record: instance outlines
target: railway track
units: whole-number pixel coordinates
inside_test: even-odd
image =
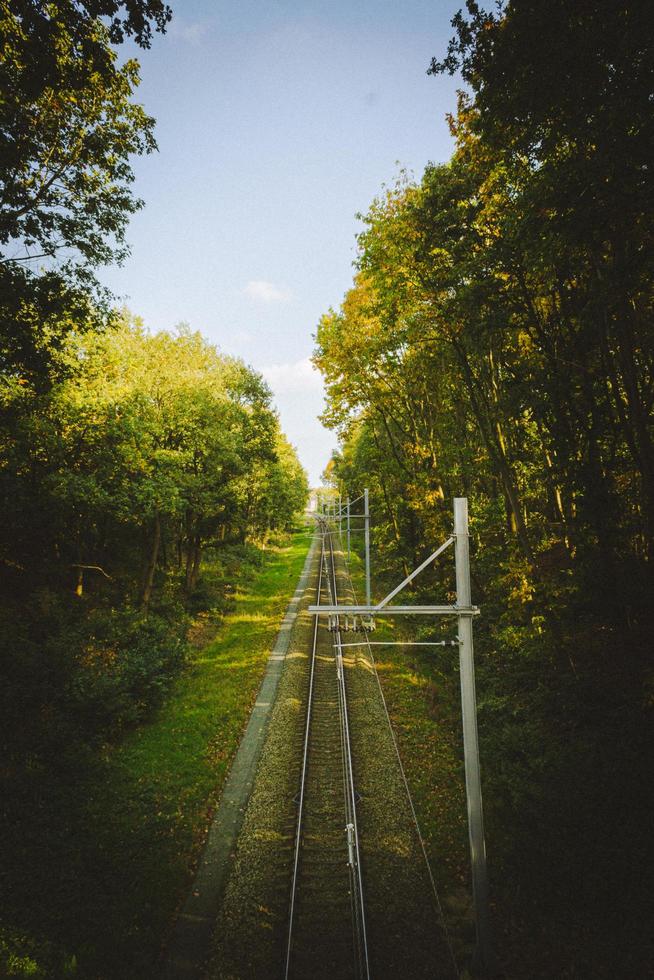
[[[307,604],[357,604],[337,526],[321,521],[312,571],[312,587],[306,589],[295,638],[291,643],[277,701],[217,925],[214,955],[206,977],[258,978],[283,977],[293,980],[338,980],[409,977],[413,980],[451,980],[459,974],[442,928],[443,918],[432,881],[372,655],[364,633],[353,647],[352,617],[335,617],[330,630],[327,616],[308,616]]]
[[[368,980],[370,972],[357,816],[357,795],[354,779],[346,681],[341,645],[340,623],[337,616],[329,630],[321,617],[314,617],[306,717],[298,796],[284,976],[288,980],[294,977],[353,977]],[[317,588],[317,601],[338,604],[338,580],[332,536],[326,523],[321,521],[322,545]]]

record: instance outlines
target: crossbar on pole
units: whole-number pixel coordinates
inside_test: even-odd
[[[455,640],[431,641],[367,641],[347,643],[341,643],[339,647],[382,646],[424,646],[435,647],[458,646],[460,641],[457,639]]]
[[[322,604],[308,606],[308,612],[318,615],[342,614],[378,615],[456,615],[464,617],[473,617],[479,615],[480,610],[477,606],[437,605],[409,605],[403,606],[389,605],[379,610],[374,606],[368,605],[332,605]]]

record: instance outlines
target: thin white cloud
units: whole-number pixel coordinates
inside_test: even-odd
[[[255,300],[266,304],[287,303],[291,301],[293,297],[291,290],[286,287],[277,285],[268,281],[262,280],[250,280],[245,287],[243,291],[245,295]]]
[[[172,20],[168,32],[171,37],[178,39],[194,46],[198,46],[208,31],[208,25],[199,21],[185,21],[176,14]]]
[[[324,393],[322,375],[313,366],[310,359],[306,358],[297,361],[272,364],[257,368],[268,383],[272,391],[275,404],[279,412],[282,429],[298,450],[301,462],[308,471],[311,485],[316,487],[320,482],[320,476],[335,447],[335,436],[321,425],[318,418],[324,408]]]
[[[322,377],[308,357],[300,361],[269,365],[259,369],[275,395],[283,395],[293,393],[322,392]]]

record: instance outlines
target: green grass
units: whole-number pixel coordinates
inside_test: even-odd
[[[189,666],[161,708],[148,721],[127,735],[119,744],[106,746],[100,751],[73,749],[37,772],[25,774],[25,795],[11,806],[17,815],[15,838],[3,842],[6,893],[0,942],[0,967],[7,975],[45,977],[124,978],[158,976],[157,959],[176,909],[185,897],[220,790],[255,698],[283,613],[296,585],[310,543],[307,534],[298,534],[265,552],[261,567],[240,575],[233,612],[224,619],[212,641],[196,649]]]

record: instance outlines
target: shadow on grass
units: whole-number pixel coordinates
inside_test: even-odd
[[[236,612],[225,619],[211,643],[194,657],[189,670],[180,678],[166,702],[147,723],[129,734],[120,744],[93,750],[74,740],[71,730],[50,731],[48,743],[12,771],[4,771],[1,892],[3,925],[0,929],[0,966],[12,963],[13,976],[100,978],[145,978],[158,976],[157,961],[172,915],[184,896],[219,792],[254,700],[277,629],[300,572],[309,543],[308,537],[297,535],[286,548],[267,551],[264,564],[247,587],[236,593]]]

